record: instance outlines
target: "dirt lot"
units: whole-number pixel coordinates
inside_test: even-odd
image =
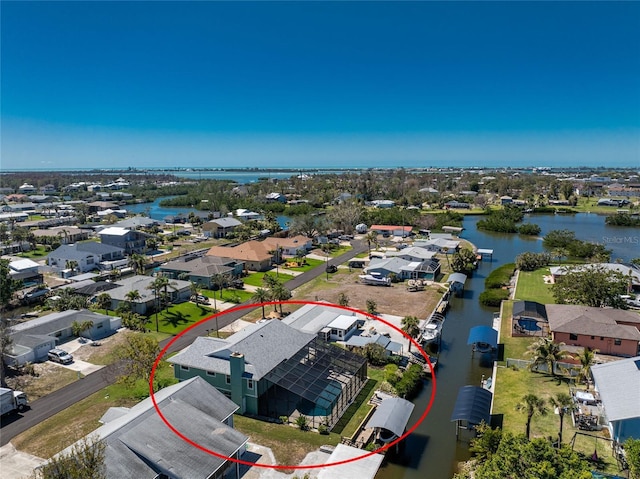
[[[341,267],[338,272],[329,276],[329,281],[323,276],[300,288],[294,292],[294,299],[321,300],[337,303],[340,293],[346,294],[349,300],[349,307],[356,308],[367,312],[367,299],[375,300],[377,307],[377,313],[399,316],[415,316],[422,320],[432,312],[440,298],[444,289],[436,284],[426,288],[425,291],[413,292],[407,291],[405,283],[396,283],[389,287],[367,285],[359,283],[358,275],[362,274],[362,270],[354,270],[350,273],[347,268]]]

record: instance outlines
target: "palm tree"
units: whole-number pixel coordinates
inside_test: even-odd
[[[107,314],[108,315],[109,315],[109,311],[111,306],[112,300],[111,296],[107,293],[102,293],[97,296],[96,300],[96,304],[99,309],[105,309]]]
[[[530,366],[532,370],[543,364],[547,366],[547,370],[555,377],[555,369],[554,367],[557,362],[568,357],[571,357],[570,353],[562,348],[565,344],[564,342],[556,343],[550,338],[540,338],[539,340],[529,346],[528,351],[524,353],[533,356],[533,360]]]
[[[200,292],[201,289],[199,284],[192,281],[190,283],[190,295],[195,298],[195,302],[197,306],[199,304],[199,300]]]
[[[147,257],[141,254],[135,253],[129,257],[128,265],[133,269],[135,274],[143,275],[147,264]]]
[[[263,288],[257,288],[251,298],[254,302],[258,303],[262,303],[268,302],[271,298],[269,291]],[[265,318],[265,308],[263,303],[262,305],[262,318]]]
[[[592,349],[584,347],[582,352],[575,355],[574,358],[578,360],[580,364],[580,369],[576,378],[576,382],[581,383],[579,382],[584,381],[588,386],[592,378],[591,373],[591,367],[595,361],[595,356],[598,351],[597,349]]]
[[[371,299],[367,299],[366,302],[366,304],[367,312],[372,315],[375,314],[377,308],[377,304],[375,300]]]
[[[402,329],[410,338],[415,339],[420,333],[419,325],[419,321],[417,317],[413,316],[406,316],[401,320]],[[411,341],[409,341],[409,352],[411,352]]]
[[[126,298],[129,305],[129,309],[132,310],[133,303],[142,298],[138,290],[131,290],[125,294],[125,298]]]
[[[349,298],[344,292],[340,292],[338,298],[338,304],[341,306],[345,306],[345,307],[349,305]]]
[[[526,436],[528,440],[530,437],[530,427],[532,419],[535,414],[546,415],[548,411],[546,407],[546,403],[544,399],[540,398],[534,394],[526,394],[522,399],[522,401],[516,405],[516,410],[523,411],[527,414],[526,431]]]
[[[285,301],[291,298],[291,291],[284,287],[281,283],[277,283],[274,287],[272,287],[270,291],[271,299],[279,302],[280,310],[281,316],[283,311],[282,309],[282,305],[281,301]],[[277,312],[277,303],[274,307]]]
[[[551,397],[549,400],[551,406],[557,409],[560,419],[560,427],[558,437],[559,438],[558,445],[559,449],[562,445],[562,439],[563,425],[564,415],[569,412],[573,411],[576,407],[574,402],[570,395],[563,393],[558,393],[555,397]]]
[[[77,261],[75,260],[67,260],[65,266],[68,269],[70,269],[72,276],[78,267],[79,266]]]
[[[93,322],[93,321],[88,320],[86,321],[81,322],[77,321],[74,321],[71,326],[72,332],[74,336],[78,336],[79,337],[83,332],[92,328],[94,323]]]
[[[376,249],[377,249],[379,245],[378,240],[378,233],[374,231],[370,231],[370,232],[366,234],[365,239],[367,241],[368,251],[369,256],[371,252],[371,244],[375,245]]]
[[[164,276],[157,276],[155,280],[147,287],[153,290],[155,299],[156,307],[155,316],[156,328],[156,332],[160,331],[159,330],[158,319],[158,313],[160,308],[160,304],[159,299],[162,298],[165,302],[168,298],[168,287],[173,287],[170,282],[168,278]]]

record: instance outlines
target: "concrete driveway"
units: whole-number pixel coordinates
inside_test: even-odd
[[[3,479],[20,479],[28,477],[34,470],[38,466],[44,463],[44,459],[16,450],[10,442],[4,446],[0,447],[0,469]]]
[[[75,359],[71,364],[64,365],[50,361],[51,363],[57,365],[55,366],[61,367],[75,371],[79,372],[83,375],[87,375],[100,369],[104,367],[104,365],[96,365],[89,363],[85,361]]]

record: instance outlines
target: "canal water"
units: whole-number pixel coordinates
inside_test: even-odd
[[[467,216],[464,221],[461,237],[471,242],[479,248],[494,249],[493,261],[484,260],[466,283],[464,297],[452,299],[443,330],[441,351],[437,370],[435,399],[427,418],[404,442],[404,446],[396,458],[389,462],[376,474],[376,479],[448,479],[453,476],[458,462],[469,458],[468,443],[456,441],[455,425],[450,419],[459,388],[466,385],[480,385],[483,377],[489,377],[492,372],[490,363],[483,364],[480,355],[472,356],[472,348],[466,344],[470,328],[479,325],[491,326],[493,314],[497,309],[484,307],[479,304],[478,296],[484,289],[484,279],[494,268],[514,260],[517,255],[526,251],[543,252],[541,239],[528,238],[517,235],[488,233],[477,230],[476,223],[483,217]],[[567,229],[575,231],[577,238],[602,243],[613,250],[612,261],[618,258],[627,261],[640,255],[640,229],[605,226],[603,215],[585,214],[572,215],[534,215],[524,220],[538,225],[542,228],[541,236],[552,230]],[[434,384],[428,381],[422,392],[414,401],[416,406],[411,419],[410,426],[421,416],[428,404]]]

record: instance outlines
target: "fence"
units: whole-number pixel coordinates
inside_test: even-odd
[[[562,375],[567,374],[571,377],[575,377],[578,376],[580,369],[580,365],[562,362],[556,362],[554,365],[554,370],[553,374]],[[520,369],[528,369],[533,362],[534,361],[518,359],[506,358],[506,367],[514,367]],[[539,364],[531,370],[538,372],[548,372],[548,368],[547,364]]]

